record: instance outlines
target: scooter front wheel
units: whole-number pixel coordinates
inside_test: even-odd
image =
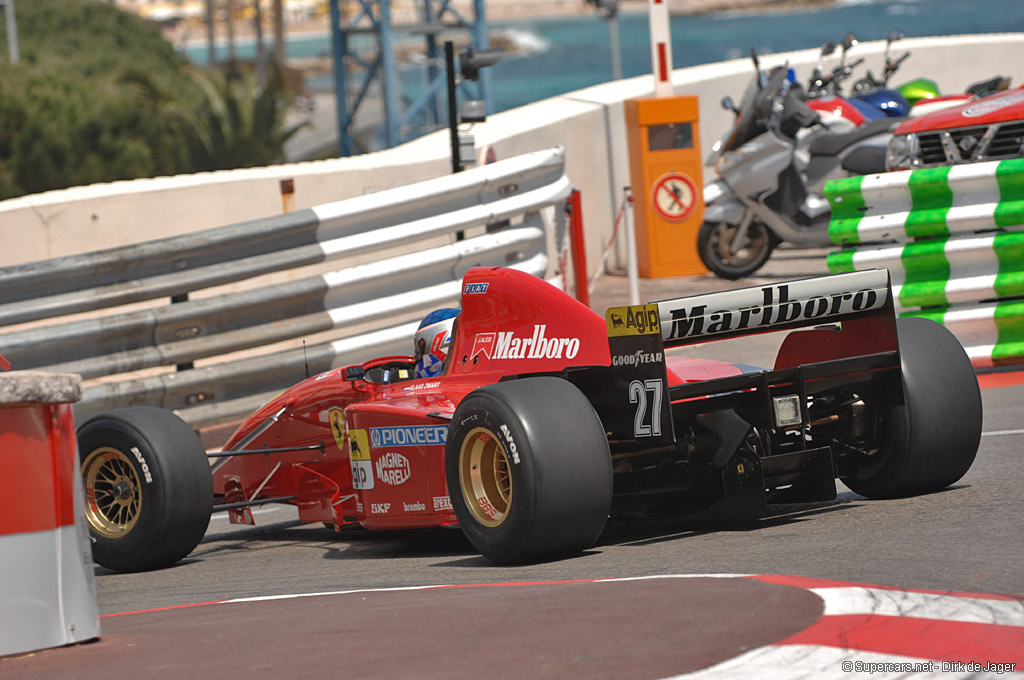
[[[724,222],[704,222],[698,233],[697,247],[699,256],[702,262],[710,271],[723,278],[733,280],[749,276],[761,268],[768,259],[776,244],[776,238],[765,225],[752,219],[740,244],[735,244],[738,226]]]

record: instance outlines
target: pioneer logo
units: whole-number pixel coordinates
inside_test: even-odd
[[[492,359],[572,359],[576,357],[580,348],[580,340],[576,338],[556,337],[546,338],[546,324],[534,325],[532,337],[518,337],[512,332],[498,332],[494,344]]]
[[[766,327],[798,321],[812,320],[878,309],[886,302],[885,290],[866,289],[831,292],[821,295],[809,295],[805,297],[794,295],[790,284],[777,284],[759,288],[705,296],[700,296],[702,304],[684,304],[684,300],[660,304],[672,321],[668,340]],[[761,303],[708,312],[709,308],[736,298],[734,293],[748,294],[760,291]]]

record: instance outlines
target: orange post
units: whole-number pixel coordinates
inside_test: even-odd
[[[634,208],[639,275],[650,278],[701,274],[707,271],[699,259],[696,243],[704,212],[702,171],[703,163],[700,155],[697,96],[688,95],[628,100],[624,101],[631,177],[635,198]]]

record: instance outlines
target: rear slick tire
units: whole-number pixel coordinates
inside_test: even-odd
[[[735,280],[749,276],[759,270],[769,258],[776,245],[776,238],[766,226],[753,219],[747,229],[747,241],[743,248],[732,252],[731,242],[738,227],[724,222],[704,222],[698,232],[697,246],[698,254],[705,267],[720,277],[729,280]]]
[[[77,435],[86,499],[86,514],[95,562],[112,570],[130,572],[158,569],[172,565],[190,553],[201,541],[209,524],[213,501],[213,481],[206,452],[199,439],[187,424],[170,411],[151,407],[138,407],[110,411],[91,418],[79,428]]]
[[[612,497],[611,459],[604,427],[586,397],[571,383],[555,377],[534,377],[488,385],[469,394],[457,408],[448,435],[446,449],[446,479],[453,507],[465,536],[486,559],[499,564],[526,563],[569,556],[581,552],[595,543],[605,527]]]
[[[980,444],[983,415],[982,400],[976,374],[961,344],[947,328],[931,320],[912,317],[897,319],[897,327],[906,405],[892,407],[886,418],[887,423],[881,448],[854,475],[841,478],[848,488],[861,495],[870,498],[904,497],[938,491],[960,480],[972,465]]]

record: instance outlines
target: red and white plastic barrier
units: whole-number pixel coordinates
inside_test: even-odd
[[[81,389],[79,376],[25,371],[0,373],[0,576],[0,657],[94,639],[100,634],[91,551],[84,512],[82,479],[79,470],[74,425],[70,403],[79,400]]]

